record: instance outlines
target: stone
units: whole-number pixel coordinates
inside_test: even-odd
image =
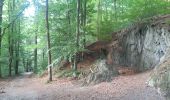
[[[93,85],[103,82],[107,82],[111,81],[113,77],[118,75],[118,72],[114,66],[113,68],[113,66],[106,63],[106,60],[103,59],[103,60],[100,59],[98,60],[91,66],[89,74],[85,79],[83,85]]]
[[[149,85],[155,87],[158,91],[158,92],[167,98],[167,100],[170,100],[170,49],[168,49],[166,55],[163,57],[162,57],[161,61],[155,68],[152,74],[151,75],[151,76],[148,82]]]
[[[149,85],[155,87],[158,91],[161,94],[166,97],[167,100],[170,100],[170,33],[169,29],[170,25],[168,24],[163,24],[159,23],[152,25],[153,24],[144,23],[146,24],[138,25],[127,31],[122,31],[125,33],[121,33],[124,35],[120,35],[119,42],[119,47],[123,48],[122,49],[121,52],[119,52],[113,48],[112,55],[112,59],[114,63],[120,65],[129,67],[134,68],[139,71],[144,71],[150,69],[154,69],[148,82]],[[166,20],[162,19],[161,18],[161,22],[166,23]]]
[[[124,66],[133,67],[139,70],[140,71],[144,71],[149,69],[153,69],[160,61],[160,58],[165,55],[166,50],[169,46],[170,48],[170,33],[168,30],[168,28],[158,24],[159,25],[153,26],[145,24],[141,26],[136,26],[136,28],[127,32],[126,35],[124,32],[124,34],[119,41],[120,42],[119,45],[122,49],[121,53],[116,50],[113,50],[112,57],[114,63]]]

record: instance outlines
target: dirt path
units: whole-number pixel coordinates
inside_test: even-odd
[[[84,87],[82,87],[74,81],[70,81],[65,79],[60,80],[58,79],[52,83],[46,84],[44,79],[33,78],[29,78],[29,74],[25,74],[12,80],[0,80],[0,91],[6,93],[0,93],[0,100],[164,100],[155,90],[147,86],[145,83],[149,74],[149,72],[145,73],[139,74],[136,75],[126,76],[120,76],[115,78],[112,82],[108,83],[105,82],[94,86]]]

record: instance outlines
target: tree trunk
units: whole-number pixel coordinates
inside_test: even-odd
[[[38,32],[39,30],[38,25],[39,25],[38,21],[38,15],[39,7],[40,6],[37,6],[39,3],[38,1],[35,1],[34,6],[36,6],[35,13],[35,15],[36,17],[37,16],[36,18],[35,16],[35,20],[36,20],[35,23],[36,27],[35,36],[35,42],[34,40],[36,47],[34,50],[34,73],[37,73],[38,69],[37,68],[38,64],[37,66],[38,62],[38,57],[37,53],[38,53],[37,45],[38,41],[37,42],[38,36]]]
[[[79,43],[80,31],[80,4],[81,4],[80,0],[77,0],[77,25],[76,32],[77,30],[76,34],[77,32],[76,37],[76,48],[78,51],[79,47]],[[76,77],[77,77],[77,55],[76,53],[74,57],[74,60],[73,73],[74,71],[73,76]]]
[[[71,34],[71,17],[70,14],[71,16],[70,12],[70,8],[69,4],[70,6],[69,0],[67,0],[67,7],[68,11],[67,14],[68,26],[68,33]]]
[[[17,41],[16,45],[15,49],[16,47],[15,51],[16,49],[15,53],[16,51],[15,58],[15,74],[18,75],[18,71],[19,63],[19,42]]]
[[[87,0],[84,0],[84,18],[83,16],[84,20],[83,24],[84,28],[86,26],[86,22],[87,12],[87,7],[86,9],[87,4]],[[84,30],[83,36],[84,35],[83,45],[85,49],[86,43],[86,27]]]
[[[117,0],[114,0],[114,5],[115,15],[115,19],[117,23]]]
[[[34,73],[37,73],[37,47],[36,47],[34,51]],[[35,34],[35,45],[37,46],[37,31]]]
[[[43,48],[42,53],[43,62],[45,59],[45,48]]]
[[[8,39],[9,49],[8,47],[9,51],[8,50],[9,54],[9,76],[12,76],[12,71],[13,57],[13,42],[14,42],[12,38],[12,34],[10,33],[13,33],[13,25],[14,27],[13,23],[10,29],[9,30],[9,34]]]
[[[26,72],[29,72],[29,66],[28,68],[29,64],[29,60],[27,58],[26,65]]]
[[[8,42],[9,46],[8,50],[9,54],[9,76],[13,75],[12,74],[12,64],[13,52],[12,48],[11,37],[9,33]]]
[[[24,68],[25,70],[26,68],[25,58],[23,56],[22,60],[22,64]]]
[[[101,17],[101,1],[99,0],[98,2],[97,15],[97,29],[96,27],[97,31],[97,34],[100,34],[100,23],[102,18]]]
[[[87,12],[86,6],[87,4],[87,0],[83,0],[82,5],[82,6],[81,10],[82,8],[81,19],[83,30],[83,46],[84,50],[86,46],[86,26],[85,28],[86,24],[86,18],[87,14],[86,16]],[[84,54],[82,51],[82,57],[81,57],[83,61],[84,59]]]
[[[8,37],[8,42],[9,46],[8,50],[9,54],[9,76],[12,76],[12,72],[13,58],[13,50],[14,48],[13,47],[14,43],[13,45],[14,41],[13,36],[14,30],[14,26],[15,26],[13,22],[10,27],[9,25],[9,27],[8,32],[9,30]],[[8,4],[9,10],[8,11],[9,17],[9,21],[10,23],[12,19],[13,21],[13,17],[11,16],[13,16],[13,12],[14,8],[13,8],[14,6],[13,2],[14,4],[14,0],[11,2],[9,0]]]
[[[3,5],[3,0],[0,0],[0,57],[1,59],[1,55],[2,43],[2,19]],[[2,77],[1,68],[1,60],[0,63],[0,77]]]
[[[18,69],[19,71],[18,67],[19,69],[19,60],[20,46],[20,18],[18,21],[18,26],[17,24],[18,28],[18,33],[16,30],[16,32],[18,35],[18,39],[16,41],[16,46],[15,53],[16,51],[16,56],[15,69],[15,74],[18,75],[19,73]]]
[[[48,0],[46,0],[46,24],[47,38],[47,43],[48,57],[48,75],[49,81],[52,81],[52,66],[51,65],[52,61],[51,52],[50,47],[51,49],[50,42],[50,38],[49,27],[48,14],[48,10],[49,6],[48,8],[49,4],[48,6]]]

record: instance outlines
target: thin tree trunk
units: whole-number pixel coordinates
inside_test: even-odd
[[[80,0],[77,0],[77,25],[76,32],[77,30],[76,34],[77,32],[76,37],[76,45],[77,51],[79,49],[79,45],[80,31],[80,3],[81,5]],[[75,54],[74,59],[74,66],[73,70],[74,70],[73,76],[76,77],[77,77],[77,61],[78,63],[77,58],[77,54]]]
[[[16,75],[19,74],[19,68],[18,70],[19,66],[19,60],[20,46],[20,18],[18,21],[18,32],[16,32],[18,35],[18,39],[16,41],[16,52],[15,50],[16,54],[16,58],[15,69],[15,73]]]
[[[71,19],[70,14],[71,16],[70,11],[69,0],[67,0],[67,7],[68,11],[67,14],[68,26],[68,33],[71,34]]]
[[[16,42],[15,53],[16,51],[15,56],[15,74],[18,75],[18,71],[19,61],[19,42],[18,41]]]
[[[29,69],[28,65],[29,67],[29,60],[27,58],[26,65],[26,72],[29,72],[28,67]]]
[[[10,45],[12,45],[11,41],[11,37],[9,33],[8,41],[9,47],[9,52],[8,50],[9,54],[9,76],[12,76],[12,60],[13,56],[11,55],[13,55],[12,52],[12,46]]]
[[[11,34],[12,29],[13,28],[9,27],[8,32],[8,47],[9,45],[8,49],[9,57],[8,62],[9,72],[9,76],[13,75],[12,74],[12,55],[11,48],[12,50],[11,41],[12,39],[10,38],[12,37]],[[10,0],[8,3],[9,10],[8,8],[9,21],[11,21],[11,11],[10,10],[12,9]]]
[[[101,1],[99,0],[98,2],[97,15],[97,34],[100,34],[100,28],[101,16]]]
[[[22,63],[25,70],[26,68],[25,58],[23,56]]]
[[[37,73],[37,47],[36,47],[34,51],[34,73]],[[37,31],[35,34],[35,45],[37,46]]]
[[[15,34],[17,34],[17,28],[16,30],[17,23],[12,23],[8,30],[9,30],[9,76],[13,75],[12,74],[12,66],[16,67],[15,68],[15,72],[17,75],[18,71],[18,60],[17,62],[18,56],[17,58],[18,54],[17,47],[18,49],[17,44],[17,42],[18,40],[14,38]],[[17,1],[13,0],[11,1],[9,1],[9,6],[8,4],[9,8],[9,12],[8,10],[9,16],[9,21],[10,23],[13,19],[14,21],[13,15],[15,15],[15,6],[16,8],[15,3]],[[14,51],[15,49],[15,53]]]
[[[87,7],[86,9],[87,4],[87,0],[84,0],[84,9],[83,14],[84,12],[83,18],[83,22],[84,20],[83,25],[84,29],[83,36],[84,34],[83,45],[85,49],[86,43],[86,27],[85,29],[86,23],[87,11]]]
[[[9,49],[8,53],[9,51],[9,76],[12,76],[12,72],[13,60],[13,50],[14,48],[13,47],[14,43],[13,45],[14,41],[13,37],[14,31],[14,25],[15,27],[14,23],[12,23],[8,30],[9,30],[8,37]],[[12,18],[14,9],[15,3],[14,5],[14,0],[11,2],[9,0],[8,4],[9,10],[8,11],[9,15],[9,19],[10,23],[12,19],[13,21],[13,16]]]
[[[117,23],[117,0],[114,0],[114,5],[115,15],[115,19]]]
[[[0,57],[1,59],[1,55],[2,43],[2,19],[3,5],[3,0],[0,0]],[[0,77],[2,77],[1,66],[2,68],[1,63],[1,61],[0,64]]]
[[[9,35],[8,39],[10,40],[8,40],[9,46],[9,76],[12,76],[12,71],[13,57],[13,44],[14,42],[12,38],[12,34],[10,33],[13,33],[13,29],[14,25],[12,24],[10,29],[9,30]]]
[[[78,0],[77,5],[77,30],[76,34],[77,32],[76,37],[76,47],[79,48],[79,44],[80,32],[80,0]]]
[[[38,62],[38,57],[37,53],[38,53],[37,45],[38,41],[37,42],[38,36],[38,29],[39,31],[38,26],[38,17],[37,17],[35,18],[36,22],[35,20],[36,29],[35,36],[35,42],[34,40],[36,47],[34,50],[34,73],[37,73],[38,69],[37,70],[38,64],[37,66]],[[37,16],[38,16],[39,6],[37,6],[35,10],[36,17]],[[35,1],[35,5],[34,3],[35,6],[38,5],[38,1]]]
[[[42,53],[43,62],[45,59],[45,48],[43,48]]]
[[[51,49],[50,43],[50,39],[49,26],[48,15],[48,11],[49,5],[48,4],[48,0],[46,0],[46,24],[47,38],[47,43],[48,57],[48,75],[49,81],[52,81],[52,66],[51,65],[52,61],[51,52],[50,47]]]
[[[87,4],[87,0],[83,0],[82,9],[83,9],[82,14],[81,18],[82,16],[82,22],[83,24],[82,25],[84,29],[83,30],[83,47],[85,50],[86,44],[86,18],[87,14],[86,16],[87,12],[86,6]],[[84,60],[84,52],[82,52],[82,60]]]

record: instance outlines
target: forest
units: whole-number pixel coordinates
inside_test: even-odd
[[[0,0],[0,100],[165,100],[170,100],[170,56],[170,5],[170,0]],[[19,79],[26,81],[34,86],[29,88],[25,94],[21,95],[22,91],[17,87],[11,87],[8,83],[16,84],[20,84]],[[121,96],[113,95],[112,92],[119,93],[122,90],[120,94],[126,92],[118,85],[123,84],[124,81],[128,81],[129,88],[133,87],[139,90],[128,91],[126,96]],[[46,85],[42,85],[41,80],[47,81],[44,83],[48,83],[50,91],[42,92],[47,89]],[[92,90],[101,91],[107,89],[107,93],[96,93]],[[114,88],[118,88],[119,92],[113,91],[108,92],[110,88]],[[81,90],[80,86],[76,84],[81,84],[82,86],[86,86],[87,89]],[[38,92],[34,93],[36,91],[30,92],[32,88],[37,88]],[[56,87],[59,91],[52,90],[50,87]],[[161,97],[155,92],[161,90]],[[64,84],[69,88],[68,92],[64,92],[66,88]],[[90,91],[97,96],[91,97]],[[72,89],[72,88],[69,82],[76,86]],[[114,81],[118,82],[113,85],[109,85]],[[145,93],[138,95],[137,93],[142,91]],[[19,91],[15,94],[13,94],[15,89]],[[145,83],[146,83],[151,87],[148,89]],[[145,87],[140,90],[138,86]],[[122,88],[128,88],[128,86],[122,86]],[[45,93],[43,94],[37,94],[40,92]],[[93,88],[87,87],[93,85]],[[25,85],[20,87],[28,86],[24,83]],[[136,94],[132,96],[134,91]],[[73,97],[77,95],[77,99]],[[72,91],[76,88],[77,91]],[[54,92],[59,95],[54,95]],[[44,97],[44,94],[49,95]],[[36,84],[40,81],[39,85]],[[148,96],[145,95],[149,92]]]

